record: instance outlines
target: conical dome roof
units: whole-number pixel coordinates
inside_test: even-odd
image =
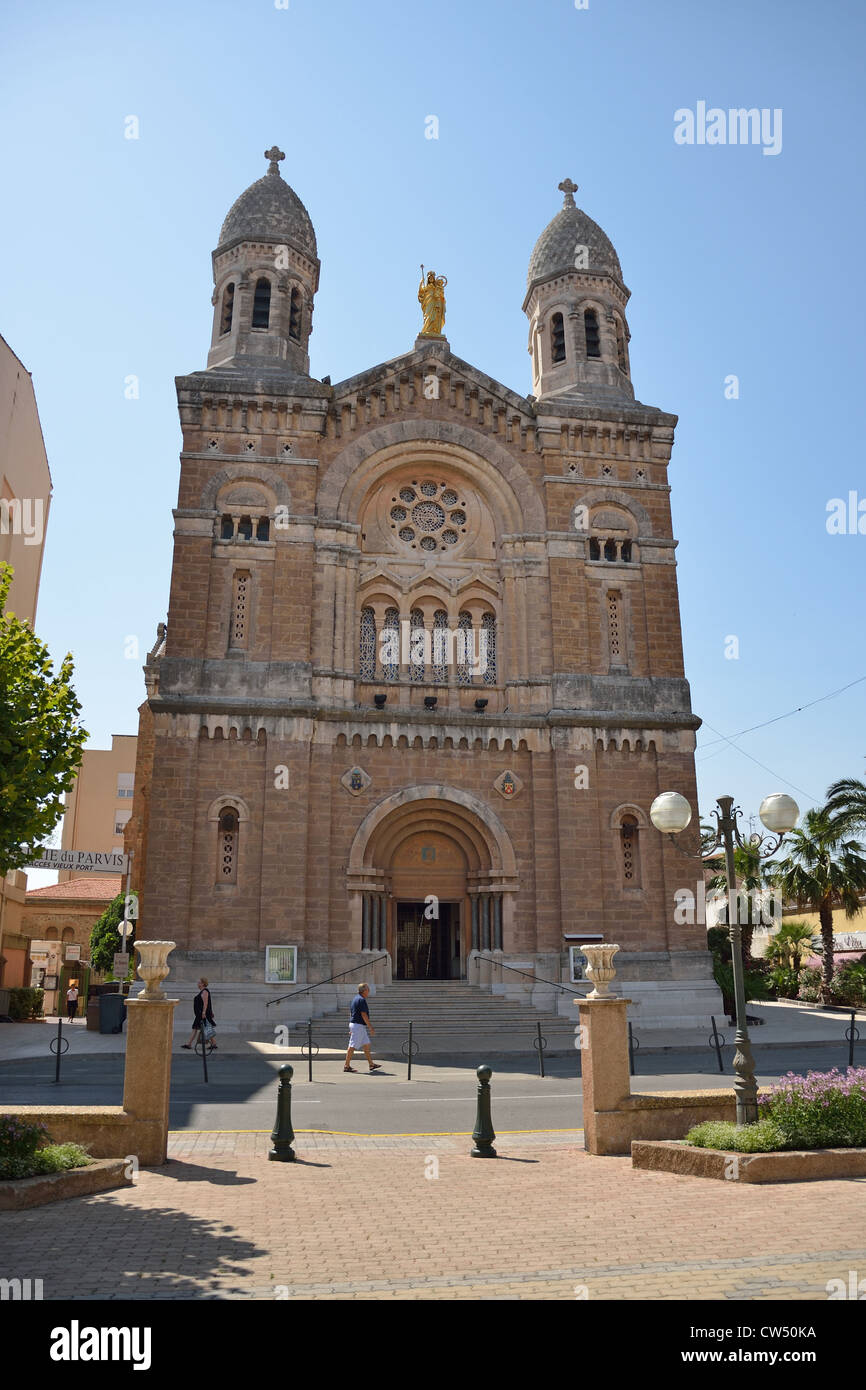
[[[578,267],[591,272],[610,274],[622,284],[622,272],[616,251],[604,231],[575,204],[573,195],[578,187],[569,178],[557,185],[564,193],[564,206],[539,236],[530,258],[527,280],[528,290],[537,282],[575,269],[576,247],[587,246],[588,265]]]
[[[291,186],[283,180],[279,172],[279,162],[286,157],[282,151],[273,146],[264,156],[270,160],[268,172],[244,191],[231,207],[225,219],[220,233],[218,251],[222,251],[241,241],[263,241],[289,244],[312,260],[318,259],[315,233],[308,212]]]

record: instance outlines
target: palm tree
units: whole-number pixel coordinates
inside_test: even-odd
[[[785,897],[819,914],[823,956],[823,973],[822,992],[825,1004],[830,1002],[830,989],[833,972],[833,907],[842,907],[849,918],[860,910],[859,896],[866,888],[866,859],[860,852],[862,846],[855,840],[843,840],[844,828],[823,807],[806,812],[802,827],[789,833],[790,854],[784,859],[771,864],[772,881]]]
[[[845,833],[866,829],[866,782],[847,777],[834,782],[828,789],[825,810],[830,817],[834,819]]]
[[[759,845],[746,841],[734,848],[734,864],[739,894],[744,893],[748,896],[738,898],[737,915],[742,927],[741,941],[744,964],[748,966],[751,956],[753,928],[760,924],[765,892],[771,882],[768,873],[768,861],[761,858]],[[709,881],[708,888],[715,893],[728,891],[724,857],[714,857],[705,861],[708,867],[717,871]]]
[[[767,957],[798,972],[801,968],[803,955],[806,950],[815,951],[818,945],[813,928],[805,922],[791,921],[783,924],[775,935],[767,951]]]

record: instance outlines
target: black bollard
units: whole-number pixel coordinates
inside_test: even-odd
[[[313,1079],[313,1053],[312,1030],[312,1017],[308,1023],[307,1037],[308,1059],[308,1079],[311,1083]]]
[[[279,1069],[277,1108],[275,1126],[271,1134],[272,1146],[268,1154],[268,1159],[273,1161],[290,1162],[295,1160],[296,1155],[291,1145],[295,1137],[291,1121],[291,1084],[294,1068],[289,1064],[284,1064]]]
[[[711,1016],[712,1027],[713,1031],[710,1040],[710,1045],[715,1047],[719,1071],[721,1073],[725,1072],[721,1050],[721,1041],[716,1024],[715,1017]]]
[[[635,1076],[634,1053],[634,1041],[633,1037],[632,1024],[628,1023],[628,1043],[629,1065],[630,1076]]]
[[[61,1057],[63,1049],[62,1026],[62,1018],[58,1015],[58,1035],[56,1041],[56,1054],[55,1083],[59,1083],[60,1079],[61,1061]]]
[[[413,1033],[413,1022],[409,1020],[408,1029],[408,1045],[407,1068],[407,1080],[411,1080],[412,1070]]]
[[[471,1157],[495,1158],[497,1155],[492,1143],[496,1137],[492,1124],[490,1082],[493,1070],[488,1066],[482,1065],[477,1068],[478,1084],[475,1128],[472,1135],[475,1146],[471,1151]]]

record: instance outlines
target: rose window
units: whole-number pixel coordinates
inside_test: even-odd
[[[426,532],[435,532],[441,529],[445,522],[446,516],[442,508],[433,502],[421,502],[412,509],[412,521],[422,530]]]
[[[401,487],[397,495],[391,498],[392,505],[389,514],[391,529],[397,532],[399,539],[412,548],[430,552],[447,549],[457,544],[466,530],[467,517],[466,502],[454,488],[434,479],[419,479]]]

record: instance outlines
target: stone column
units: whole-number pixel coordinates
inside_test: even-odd
[[[582,1083],[585,1148],[588,1153],[598,1154],[622,1152],[621,1148],[610,1149],[604,1119],[604,1112],[614,1112],[630,1095],[630,1080],[628,1046],[627,1011],[629,1000],[617,998],[602,998],[597,1000],[577,999],[581,1029],[585,1030],[581,1036]]]
[[[136,1156],[142,1166],[162,1165],[166,1162],[174,1010],[179,1000],[135,998],[127,1002],[127,1036],[123,1106],[124,1110],[135,1123],[133,1145]]]

